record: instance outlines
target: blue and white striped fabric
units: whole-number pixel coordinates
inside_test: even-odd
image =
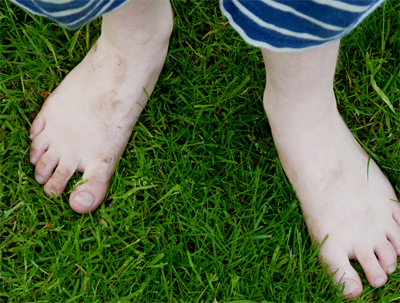
[[[106,13],[110,12],[119,8],[128,2],[130,0],[9,0],[12,2],[20,6],[29,12],[34,14],[48,17],[59,24],[69,29],[75,29],[96,18]]]
[[[281,52],[298,51],[325,45],[344,36],[353,29],[385,0],[220,0],[220,6],[223,13],[228,19],[233,28],[237,30],[246,42],[254,46]],[[103,14],[119,8],[130,0],[9,0],[19,5],[31,13],[48,17],[66,28],[73,29],[78,27]]]
[[[265,48],[279,52],[287,52],[300,51],[325,45],[344,36],[352,30],[385,0],[220,0],[221,10],[228,19],[231,26],[236,29],[245,41],[253,46]]]

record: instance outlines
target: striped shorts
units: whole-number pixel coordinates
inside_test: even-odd
[[[227,18],[232,26],[242,37],[245,41],[251,45],[281,52],[290,52],[304,50],[321,46],[345,36],[380,5],[384,0],[219,0],[222,12]],[[48,17],[66,28],[74,29],[79,27],[91,20],[121,7],[130,0],[9,0],[22,7],[31,13]]]

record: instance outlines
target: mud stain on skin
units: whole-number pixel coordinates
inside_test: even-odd
[[[322,174],[321,180],[322,184],[325,184],[326,189],[334,187],[338,182],[343,182],[346,177],[345,172],[342,161],[338,161],[334,169],[325,169],[327,170],[322,169],[321,172],[321,176]]]
[[[30,152],[30,157],[31,157],[37,153],[37,149],[33,147],[31,147]]]
[[[340,170],[336,170],[332,172],[332,183],[335,183],[342,178],[343,172],[344,174],[343,170],[339,169]]]
[[[117,66],[114,77],[113,78],[113,82],[115,85],[119,85],[125,82],[127,67],[123,60],[119,57],[117,57],[116,60]]]
[[[115,165],[118,161],[120,157],[121,156],[118,156],[116,150],[109,152],[102,152],[98,153],[96,158],[100,160],[100,162],[98,168],[98,174],[106,177],[106,182],[109,182],[115,171]]]
[[[101,126],[101,132],[106,136],[106,140],[110,142],[116,140],[120,137],[120,133],[125,131],[124,123],[121,124],[124,120],[125,113],[126,111],[123,100],[117,94],[116,90],[112,90],[112,91],[105,93],[99,95],[96,99],[92,101],[89,108],[89,112],[94,118],[98,120]]]
[[[90,68],[92,73],[96,71],[97,70],[102,68],[105,61],[99,54],[96,54],[97,48],[97,42],[92,48],[90,51],[91,52],[90,61]]]
[[[133,106],[128,112],[125,116],[124,119],[125,117],[125,119],[129,117],[130,113],[134,110],[135,107]]]
[[[111,102],[111,106],[113,110],[116,110],[117,107],[122,104],[122,101],[116,100],[112,100]]]
[[[107,172],[106,179],[107,177],[107,183],[109,183],[111,179],[114,174],[115,170],[115,168],[111,169]]]
[[[97,70],[102,68],[102,64],[100,61],[99,63],[95,62],[95,63],[90,64],[91,71],[94,72]]]
[[[104,127],[106,131],[107,133],[109,128],[109,127],[108,123],[107,123],[103,121],[101,122]]]
[[[99,95],[94,102],[91,103],[90,109],[93,114],[100,118],[104,118],[104,116],[108,116],[113,112],[115,111],[119,104],[123,103],[122,102],[116,99],[117,92],[114,90],[110,91],[112,92],[107,92]]]
[[[102,161],[103,162],[109,164],[113,161],[113,157],[104,157]]]

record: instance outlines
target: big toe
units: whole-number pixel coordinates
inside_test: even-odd
[[[342,252],[334,251],[322,252],[321,253],[322,257],[321,262],[329,266],[329,271],[334,274],[333,278],[335,282],[341,285],[344,284],[343,293],[346,300],[354,299],[359,296],[363,289],[361,281],[357,273],[351,265],[348,256],[343,250]]]
[[[94,164],[86,168],[82,178],[85,182],[77,187],[70,195],[70,204],[72,209],[78,213],[82,214],[91,212],[98,208],[104,199],[107,193],[111,177],[115,169],[115,168],[110,166],[106,164],[102,164],[98,165]]]

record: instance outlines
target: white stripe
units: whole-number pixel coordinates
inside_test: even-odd
[[[43,12],[49,16],[54,17],[63,17],[78,13],[82,11],[88,7],[92,5],[93,2],[95,2],[95,0],[91,0],[91,1],[86,4],[86,5],[75,9],[71,9],[57,12],[48,12],[41,8],[42,12]]]
[[[108,5],[104,6],[103,7],[99,12],[98,16],[99,15],[103,14],[104,11],[108,9],[108,7],[112,5],[113,4],[115,0],[113,0],[109,2]],[[119,9],[117,8],[121,7],[121,4],[120,6],[117,7],[113,10]],[[128,2],[126,1],[122,4],[126,4]]]
[[[67,26],[73,26],[77,23],[81,22],[81,21],[86,19],[91,13],[94,9],[96,9],[98,5],[97,5],[85,16],[71,23],[66,23]],[[114,0],[113,1],[109,1],[108,5],[103,6],[102,8],[96,15],[93,19],[101,15],[104,11],[108,9],[108,7],[112,5],[114,1]],[[116,8],[114,9],[116,9],[122,6],[121,5]],[[122,3],[124,4],[128,3],[126,2]],[[88,19],[87,21],[89,21]]]
[[[366,18],[368,17],[371,12],[372,12],[386,0],[378,0],[374,5],[370,6],[368,10],[364,12],[365,13],[361,16],[360,16],[358,20],[348,27],[346,31],[345,31],[340,35],[346,35],[350,32],[357,26]]]
[[[77,1],[75,0],[37,0],[34,2],[38,3],[36,2],[41,2],[55,4],[65,4],[67,3]]]
[[[356,5],[350,4],[335,0],[311,0],[316,3],[333,7],[338,9],[347,11],[352,12],[363,12],[369,9],[370,5],[366,6]]]
[[[24,5],[23,5],[15,0],[9,0],[9,1],[22,8],[28,12],[34,15],[45,16],[45,15],[39,12],[39,13],[35,11],[32,10]]]
[[[286,29],[281,28],[269,23],[267,23],[256,16],[249,11],[242,5],[236,0],[232,0],[232,1],[237,7],[240,11],[254,22],[263,27],[266,28],[273,30],[281,34],[298,38],[314,40],[321,41],[325,41],[330,40],[335,38],[335,36],[328,38],[322,38],[311,34],[294,32]]]
[[[280,3],[277,3],[271,0],[260,0],[263,2],[267,5],[273,7],[282,11],[289,12],[295,15],[300,17],[329,30],[337,31],[341,31],[345,29],[345,28],[328,24],[315,19],[297,11],[293,8]]]

